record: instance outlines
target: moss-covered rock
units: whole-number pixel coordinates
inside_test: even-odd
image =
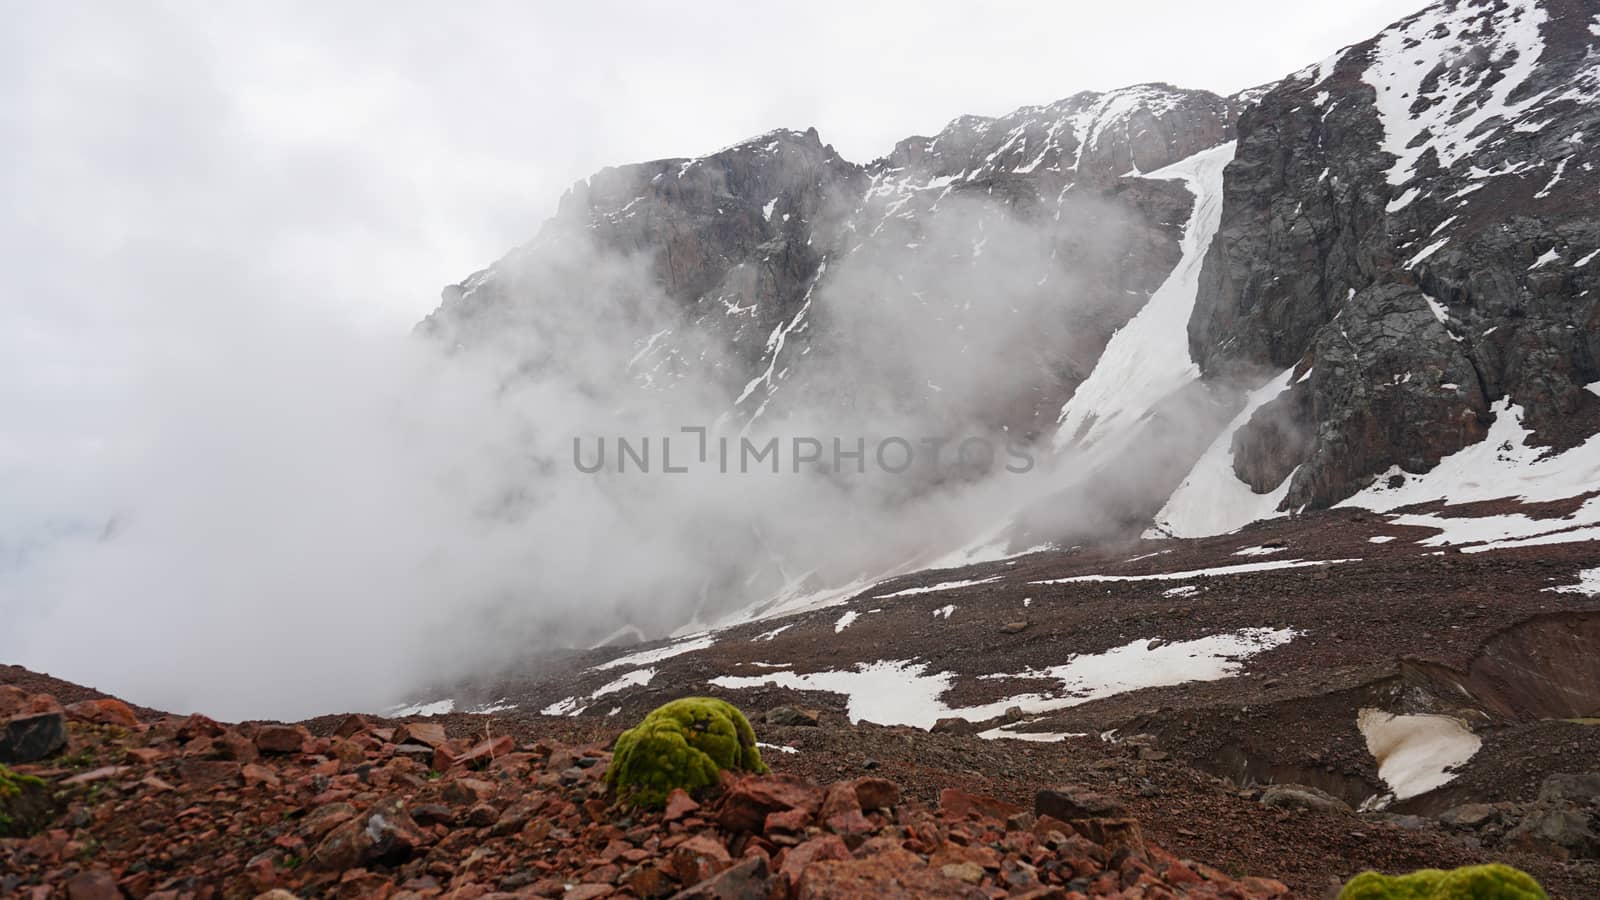
[[[1350,881],[1339,894],[1339,900],[1547,900],[1547,894],[1529,875],[1502,863],[1464,867],[1452,870],[1423,869],[1403,876],[1389,876],[1371,871],[1365,872]]]
[[[17,774],[4,765],[0,765],[0,837],[26,837],[42,829],[53,816],[56,807],[50,791],[45,781],[32,776]]]
[[[661,807],[672,790],[679,787],[691,793],[718,783],[722,769],[765,774],[767,768],[759,754],[753,730],[745,716],[735,706],[716,698],[692,697],[672,701],[652,711],[638,725],[619,736],[605,780],[625,799],[645,807]]]

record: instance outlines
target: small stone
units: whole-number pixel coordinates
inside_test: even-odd
[[[681,788],[675,788],[668,795],[665,806],[664,822],[675,822],[700,809],[700,804],[693,800],[686,791]]]
[[[818,710],[789,706],[780,706],[767,711],[764,717],[765,723],[773,725],[799,727],[815,727],[819,725],[820,714]]]
[[[66,894],[69,900],[119,900],[125,896],[110,873],[99,868],[78,873],[66,882]]]
[[[977,885],[982,881],[985,875],[985,869],[973,862],[958,863],[946,864],[940,867],[940,872],[944,877],[965,882],[969,884]]]

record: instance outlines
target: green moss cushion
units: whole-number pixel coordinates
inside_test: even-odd
[[[672,790],[680,787],[691,793],[718,783],[720,770],[766,773],[767,768],[760,757],[753,730],[745,716],[733,705],[715,698],[692,697],[672,701],[652,711],[638,725],[619,736],[605,780],[624,798],[645,807],[661,807]]]
[[[1502,863],[1464,867],[1449,871],[1426,869],[1401,876],[1387,876],[1371,871],[1363,873],[1350,881],[1339,894],[1339,900],[1547,900],[1547,894],[1529,875]]]

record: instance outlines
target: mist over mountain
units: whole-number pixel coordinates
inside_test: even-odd
[[[111,520],[84,514],[6,577],[20,604],[6,649],[25,661],[70,660],[88,676],[127,677],[175,705],[216,699],[296,645],[294,675],[251,701],[298,712],[390,702],[413,685],[489,670],[535,650],[664,637],[788,610],[922,569],[986,562],[1025,551],[1219,534],[1267,517],[1461,492],[1415,479],[1506,427],[1527,435],[1541,464],[1581,482],[1587,442],[1600,426],[1594,214],[1597,20],[1584,2],[1443,2],[1282,79],[1229,96],[1158,83],[1080,93],[997,117],[960,116],[935,135],[906,137],[872,160],[845,159],[815,129],[770,131],[710,154],[609,167],[574,185],[535,236],[453,286],[411,339],[318,340],[304,314],[249,323],[279,342],[187,346],[218,374],[206,383],[158,373],[146,387],[167,414],[128,461],[83,492],[113,499]],[[129,634],[164,646],[185,666],[216,672],[216,691],[148,669],[134,675],[115,647]],[[379,664],[341,652],[352,630],[391,650]],[[219,639],[245,622],[261,637],[243,649]],[[624,440],[653,470],[619,472]],[[604,448],[609,465],[591,475],[579,463]],[[172,620],[188,620],[196,639],[171,640]],[[65,623],[105,622],[88,642]]]

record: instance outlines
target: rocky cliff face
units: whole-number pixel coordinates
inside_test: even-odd
[[[524,367],[573,364],[575,337],[598,329],[568,319],[606,295],[599,331],[626,344],[630,378],[665,392],[691,380],[737,423],[847,410],[871,423],[913,421],[937,434],[1000,433],[1075,453],[1100,442],[1099,472],[1137,465],[1161,477],[1080,479],[1059,501],[1103,506],[1094,515],[1122,530],[1151,515],[1215,436],[1235,479],[1285,510],[1331,505],[1373,482],[1425,471],[1486,434],[1498,402],[1507,397],[1540,442],[1559,452],[1600,429],[1600,314],[1600,225],[1593,202],[1600,184],[1591,138],[1600,134],[1600,18],[1586,0],[1446,0],[1277,83],[1226,97],[1157,84],[1075,96],[994,119],[962,116],[933,137],[909,137],[866,166],[844,160],[814,132],[774,131],[703,158],[662,160],[602,171],[574,188],[536,240],[454,287],[422,329],[466,348],[510,340]],[[1209,197],[1194,159],[1237,139],[1220,186],[1220,217],[1194,200]],[[1253,399],[1241,423],[1217,435],[1244,392],[1281,377],[1282,391]],[[1166,345],[1175,320],[1187,321],[1187,348]],[[1106,349],[1120,330],[1146,349]],[[1113,420],[1123,429],[1121,450],[1105,438]]]
[[[1600,133],[1600,26],[1592,2],[1497,2],[1440,3],[1277,84],[1241,116],[1236,160],[1227,171],[1223,222],[1206,262],[1190,328],[1190,349],[1206,376],[1257,376],[1294,367],[1309,374],[1261,409],[1235,438],[1235,470],[1262,493],[1290,481],[1282,507],[1324,506],[1348,496],[1394,466],[1417,474],[1485,434],[1493,402],[1509,396],[1538,440],[1560,451],[1594,433],[1600,425],[1600,399],[1584,387],[1600,379],[1600,326],[1596,154],[1588,137]]]
[[[573,188],[537,239],[444,293],[444,303],[421,329],[463,347],[512,340],[519,355],[530,331],[561,332],[549,309],[581,306],[599,293],[640,293],[611,279],[573,273],[574,246],[641,271],[669,302],[653,311],[638,296],[623,304],[614,324],[631,342],[633,376],[669,390],[675,375],[712,373],[727,407],[741,420],[780,416],[802,406],[846,407],[858,414],[933,418],[952,433],[977,424],[1035,437],[1050,430],[1064,400],[1089,373],[1110,335],[1136,312],[1173,266],[1191,198],[1180,183],[1141,176],[1231,138],[1238,104],[1205,92],[1146,84],[1110,93],[1082,93],[1047,106],[1027,107],[1001,118],[960,117],[936,136],[907,138],[883,158],[862,167],[844,160],[813,131],[773,131],[703,158],[662,160],[603,171]],[[1006,366],[972,365],[980,358],[1005,359]]]

